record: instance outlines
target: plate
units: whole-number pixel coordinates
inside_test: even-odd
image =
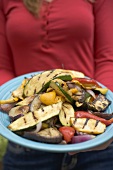
[[[37,150],[47,151],[52,152],[65,152],[82,151],[87,150],[102,144],[107,141],[113,137],[113,124],[107,127],[106,131],[102,134],[98,135],[97,137],[93,139],[82,143],[74,144],[60,145],[62,144],[49,144],[38,142],[33,141],[19,136],[9,130],[7,127],[10,124],[9,117],[8,115],[2,112],[0,112],[0,134],[6,138],[10,141],[11,141],[22,146]],[[21,83],[24,77],[30,77],[41,72],[34,72],[32,73],[26,74],[13,79],[9,81],[1,86],[0,87],[0,100],[4,100],[10,97],[11,92],[17,88]],[[108,89],[107,98],[111,101],[113,101],[113,100],[113,93],[109,90]],[[113,111],[113,102],[112,102],[110,106],[108,108],[106,112],[108,113],[112,113]],[[99,84],[103,87],[106,87],[101,84]]]

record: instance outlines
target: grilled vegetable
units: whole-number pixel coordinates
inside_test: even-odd
[[[3,104],[9,104],[14,103],[18,101],[18,98],[16,96],[15,98],[11,97],[10,99],[4,100],[0,100],[0,105]]]
[[[75,133],[75,129],[73,127],[63,126],[64,127],[60,127],[59,130],[63,136],[63,137],[66,142],[67,143],[71,142],[71,140]]]
[[[56,144],[61,142],[62,140],[62,135],[57,129],[53,128],[46,128],[48,129],[41,130],[41,131],[37,133],[31,132],[24,132],[24,135],[23,136],[29,139],[30,139],[41,142],[50,143]]]
[[[33,77],[31,79],[26,85],[24,89],[24,95],[26,96],[30,96],[35,94],[39,92],[43,87],[50,79],[49,77],[52,73],[53,72],[51,69],[50,71],[46,71],[36,75]]]
[[[29,106],[27,105],[23,105],[25,106],[17,106],[12,108],[9,112],[9,117],[14,117],[21,114],[24,115],[29,112]]]
[[[56,80],[51,80],[50,87],[50,88],[53,88],[56,92],[56,89],[54,89],[54,86],[52,87],[52,83],[56,83],[55,84],[57,83],[61,86],[63,90],[67,91],[68,90],[68,86],[67,86],[66,82],[59,79],[54,79]],[[61,92],[60,94],[62,94]]]
[[[39,93],[43,89],[45,85],[47,85],[46,89],[48,86],[50,84],[47,84],[50,80],[55,79],[57,77],[63,76],[65,75],[69,75],[73,77],[78,77],[76,76],[84,77],[84,74],[83,73],[69,70],[59,69],[54,69],[56,70],[51,70],[42,72],[42,73],[37,75],[32,78],[31,79],[26,85],[24,89],[24,95],[26,96],[30,96],[34,94]]]
[[[66,75],[57,76],[53,79],[60,79],[64,81],[71,81],[72,80],[72,76],[70,75],[68,75],[64,74]]]
[[[16,104],[17,105],[21,106],[28,105],[32,102],[35,97],[36,96],[31,96],[27,97],[21,101]]]
[[[53,129],[56,125],[57,120],[58,122],[58,116],[55,116],[49,119],[42,123],[44,123],[48,125],[48,127],[53,127]]]
[[[112,118],[113,114],[113,113],[109,113],[101,112],[92,112],[92,114],[105,119],[108,120]]]
[[[74,82],[79,85],[80,85],[85,89],[93,89],[100,92],[101,94],[105,95],[107,93],[108,89],[106,88],[102,88],[99,84],[98,82],[93,79],[85,78],[75,78],[71,81]]]
[[[40,95],[40,100],[43,104],[48,105],[54,104],[55,103],[56,93],[54,89],[53,91],[41,94]]]
[[[30,107],[30,111],[33,112],[37,110],[41,107],[41,102],[39,98],[40,98],[40,95],[36,95],[32,102],[31,101]]]
[[[65,100],[72,104],[74,104],[74,101],[71,97],[62,87],[62,85],[61,85],[56,81],[57,82],[51,81],[50,86],[51,87],[55,90],[57,94],[62,96],[66,99]]]
[[[41,122],[46,120],[54,116],[58,115],[62,107],[62,102],[59,102],[59,103],[47,106],[44,107],[39,109],[36,111],[27,113],[26,115],[18,119],[9,125],[8,128],[12,131],[17,131],[25,129],[31,127],[35,125],[41,121]]]
[[[100,94],[99,94],[97,98],[92,102],[90,103],[91,102],[87,103],[89,111],[90,110],[100,112],[105,111],[107,108],[111,103],[111,101],[107,99],[104,95]]]
[[[51,79],[54,79],[52,80],[56,79],[60,79],[66,81],[72,80],[72,77],[69,75],[61,75],[63,76],[58,76],[57,78],[57,76]],[[45,92],[49,87],[51,80],[49,81],[44,85],[40,91],[40,93],[43,92]]]
[[[71,98],[80,103],[84,103],[86,99],[86,93],[83,89],[83,91],[80,91],[72,95]]]
[[[64,104],[63,102],[62,108],[59,114],[59,119],[62,125],[67,126],[71,126],[70,122],[70,118],[73,117],[74,117],[74,110],[71,104],[65,102]]]
[[[72,99],[82,104],[83,104],[83,101],[84,103],[86,99],[90,96],[92,96],[90,94],[79,85],[74,82],[70,81],[66,82],[66,83],[68,87],[69,88],[68,93],[71,97]]]
[[[16,102],[12,103],[6,104],[1,104],[0,107],[0,111],[7,113],[9,113],[9,112],[16,104]]]
[[[31,131],[35,133],[36,133],[40,131],[42,127],[42,122],[40,121],[36,126],[34,130]]]
[[[9,115],[11,122],[8,127],[12,131],[13,131],[17,134],[29,139],[41,142],[61,144],[64,139],[65,143],[76,143],[86,141],[92,139],[95,137],[93,134],[97,135],[102,133],[106,130],[106,126],[111,125],[109,124],[113,123],[112,113],[108,115],[105,111],[111,103],[105,95],[107,93],[108,89],[100,86],[99,83],[92,79],[86,78],[83,73],[71,70],[57,69],[42,72],[29,78],[25,78],[17,89],[13,91],[10,98],[6,100],[0,100],[0,110],[5,111],[10,114]],[[101,117],[104,115],[108,120]],[[97,116],[93,114],[99,115]]]
[[[23,99],[23,93],[24,87],[26,84],[28,80],[29,79],[24,79],[22,82],[22,83],[17,89],[13,91],[10,98],[6,100],[0,100],[0,104],[9,104],[17,102],[19,99]]]
[[[84,118],[93,119],[99,121],[100,121],[106,125],[107,126],[111,124],[113,119],[107,120],[103,118],[99,117],[88,112],[82,111],[76,111],[75,113],[75,117],[78,118]]]
[[[19,114],[15,116],[10,116],[10,122],[13,122],[21,117],[25,116],[23,114]]]
[[[73,81],[71,82],[76,82],[76,84],[78,84],[82,86],[82,87],[86,89],[90,89],[101,88],[101,86],[97,83],[98,82],[93,79],[85,78],[73,78]]]
[[[84,135],[73,136],[71,142],[72,144],[84,142],[95,138],[96,136],[95,135],[83,134]]]
[[[72,125],[75,129],[76,130],[80,132],[84,132],[90,134],[99,134],[103,133],[106,129],[106,125],[105,124],[100,122],[100,121],[92,119],[84,118],[71,118],[71,123]]]
[[[20,86],[15,90],[12,92],[12,96],[15,98],[23,99],[23,94],[25,85],[30,81],[28,78],[25,78],[22,82]]]
[[[97,91],[104,95],[108,92],[108,89],[106,88],[95,88],[95,91]]]

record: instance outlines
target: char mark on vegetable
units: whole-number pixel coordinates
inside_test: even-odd
[[[38,120],[34,113],[35,112],[32,112],[33,118],[36,120]]]
[[[83,126],[83,130],[87,124],[89,120],[88,118],[87,118]]]

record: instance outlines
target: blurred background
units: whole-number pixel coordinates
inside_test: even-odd
[[[8,142],[6,138],[5,138],[0,135],[0,170],[2,170],[2,163],[3,157],[6,151],[7,146],[7,142]]]

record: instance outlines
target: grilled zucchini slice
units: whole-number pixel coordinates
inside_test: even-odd
[[[24,95],[26,96],[30,96],[36,93],[39,93],[40,91],[44,91],[46,87],[47,88],[49,85],[48,81],[49,82],[51,80],[61,76],[61,77],[65,75],[69,75],[73,78],[74,77],[81,76],[79,77],[84,77],[84,74],[80,72],[68,70],[58,69],[54,69],[56,70],[51,70],[45,71],[37,75],[36,75],[33,77],[31,79],[26,85],[24,89]],[[47,87],[44,86],[46,85]]]
[[[67,126],[71,126],[70,119],[72,117],[74,117],[74,110],[71,104],[67,103],[63,103],[62,108],[59,114],[59,119],[62,125]]]
[[[50,79],[49,80],[49,75],[53,74],[52,73],[51,69],[50,71],[46,71],[32,77],[31,79],[26,85],[24,89],[24,96],[31,96],[39,92],[43,87]]]
[[[72,104],[73,106],[74,102],[74,101],[71,97],[66,91],[66,90],[63,89],[62,85],[60,85],[60,83],[56,81],[55,83],[55,81],[51,81],[50,86],[51,87],[55,90],[57,94],[64,97],[66,101]]]
[[[59,103],[47,106],[44,107],[39,109],[36,111],[27,113],[25,116],[21,117],[15,121],[11,123],[8,127],[11,131],[17,131],[29,128],[30,127],[34,126],[41,121],[42,122],[46,120],[59,114],[60,111],[62,107],[62,102],[59,102]]]
[[[103,133],[106,129],[106,125],[97,120],[85,118],[71,118],[71,123],[72,125],[77,131],[90,134],[99,134]]]

